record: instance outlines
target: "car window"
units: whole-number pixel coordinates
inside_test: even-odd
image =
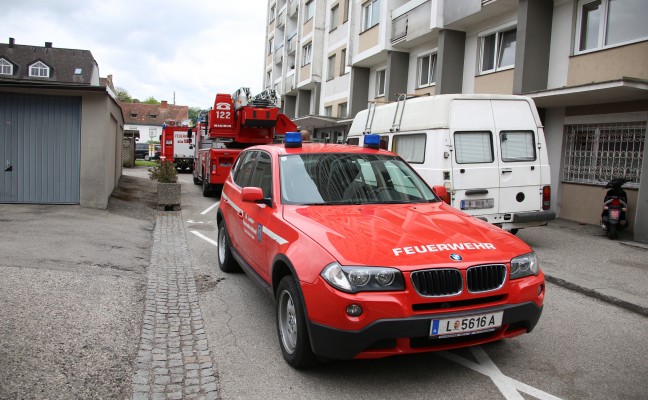
[[[534,138],[534,131],[502,131],[500,133],[501,153],[502,161],[506,162],[529,161],[534,161],[536,158]]]
[[[258,151],[248,151],[241,154],[239,165],[240,165],[235,172],[233,179],[234,183],[241,187],[247,186],[253,171],[257,158]]]
[[[490,163],[494,161],[493,153],[492,138],[491,132],[487,131],[481,132],[457,132],[454,134],[456,163],[460,164],[477,163]]]
[[[248,186],[259,187],[263,190],[263,194],[265,198],[271,197],[272,179],[271,156],[265,152],[259,152],[258,160],[255,166]]]
[[[287,204],[351,204],[412,203],[437,201],[430,188],[400,157],[370,154],[319,153],[315,154],[286,155],[280,158],[280,181],[282,201]]]

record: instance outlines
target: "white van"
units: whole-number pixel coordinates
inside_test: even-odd
[[[412,165],[429,184],[446,186],[449,194],[449,204],[469,214],[515,233],[521,228],[544,225],[556,215],[550,208],[550,172],[543,129],[533,101],[528,97],[509,95],[453,94],[410,98],[401,96],[397,102],[371,107],[356,114],[348,135],[347,143],[362,145],[364,134],[371,133],[381,135],[381,147],[395,152]]]

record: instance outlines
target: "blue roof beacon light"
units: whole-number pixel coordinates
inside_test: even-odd
[[[302,146],[302,140],[301,133],[299,132],[286,132],[285,137],[285,148],[301,148]]]
[[[378,150],[380,145],[380,136],[377,134],[368,134],[364,136],[364,147],[372,149]]]

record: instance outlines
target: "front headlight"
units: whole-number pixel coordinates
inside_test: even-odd
[[[511,260],[511,264],[510,279],[514,279],[521,278],[527,276],[534,275],[538,275],[539,269],[537,258],[534,252],[532,252],[514,258]]]
[[[335,262],[326,267],[320,274],[327,282],[337,289],[349,293],[355,293],[365,291],[389,291],[404,290],[404,281],[401,272],[395,268],[375,267],[353,266],[341,266],[339,263]]]

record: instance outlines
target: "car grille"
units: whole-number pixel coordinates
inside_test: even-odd
[[[463,279],[459,270],[455,269],[430,269],[432,270],[414,271],[411,275],[411,280],[414,287],[420,295],[428,297],[438,297],[455,295],[461,293],[463,288]],[[506,277],[506,269],[505,265],[498,264],[496,265],[483,265],[471,267],[466,271],[467,287],[470,293],[477,293],[490,291],[498,289],[503,285]]]
[[[435,269],[434,270],[414,271],[411,276],[412,282],[418,293],[424,296],[448,296],[457,294],[461,292],[463,286],[461,274],[457,269]]]
[[[482,265],[468,268],[467,273],[467,287],[470,292],[475,293],[490,291],[498,289],[504,284],[506,273],[506,266],[499,264],[495,265]]]

